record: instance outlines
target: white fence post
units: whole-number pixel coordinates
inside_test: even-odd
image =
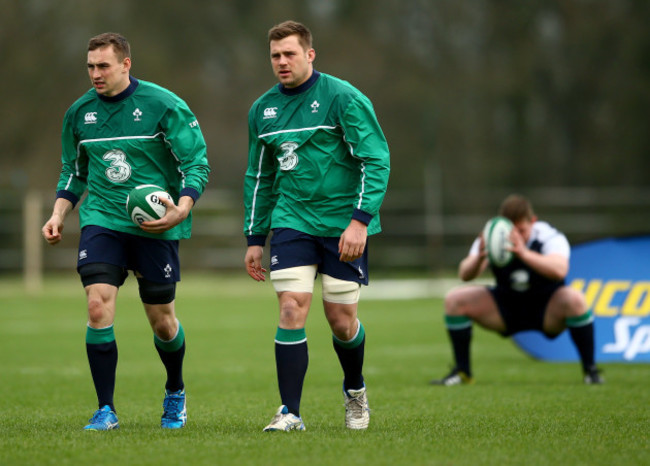
[[[41,193],[37,191],[29,191],[25,196],[23,208],[23,231],[24,257],[23,274],[26,291],[30,293],[36,293],[41,291],[43,282],[43,239],[41,234],[43,201]]]

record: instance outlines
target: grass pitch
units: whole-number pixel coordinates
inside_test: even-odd
[[[545,363],[529,359],[509,341],[475,327],[473,350],[475,386],[433,387],[427,381],[445,374],[452,359],[442,319],[441,299],[373,300],[361,298],[360,315],[367,332],[365,375],[372,412],[370,429],[359,432],[345,430],[340,371],[322,310],[316,298],[307,327],[310,363],[303,394],[302,414],[307,430],[288,434],[261,432],[280,404],[275,377],[273,339],[277,322],[277,306],[270,283],[258,284],[242,276],[185,274],[177,293],[177,311],[187,334],[185,377],[188,396],[188,426],[180,431],[163,431],[159,426],[165,373],[153,345],[152,335],[138,299],[134,279],[130,276],[118,299],[116,334],[119,350],[116,402],[121,428],[111,432],[83,432],[83,427],[97,405],[85,355],[85,297],[76,275],[47,278],[43,294],[30,296],[23,293],[19,279],[0,278],[0,465],[34,464],[319,464],[572,465],[649,464],[650,398],[650,366],[642,364],[605,364],[605,386],[583,386],[578,364]]]

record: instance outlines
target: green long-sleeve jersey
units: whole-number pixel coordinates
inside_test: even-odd
[[[131,78],[130,86],[122,93],[113,97],[100,96],[93,88],[77,100],[65,114],[62,133],[62,169],[57,187],[57,198],[63,197],[76,204],[87,189],[87,195],[80,208],[80,226],[96,225],[122,232],[162,239],[183,239],[191,236],[191,215],[180,224],[161,234],[146,233],[131,221],[127,214],[125,205],[129,191],[137,185],[146,184],[159,185],[169,192],[176,204],[180,196],[188,195],[196,201],[206,186],[210,169],[207,158],[205,142],[197,120],[185,102],[173,93],[153,83]]]
[[[368,224],[368,235],[381,232],[379,210],[386,191],[390,168],[388,145],[369,99],[350,84],[333,76],[314,71],[310,79],[295,90],[276,85],[259,98],[252,106],[249,113],[249,157],[244,186],[245,221],[244,232],[251,244],[261,244],[271,228],[289,228],[317,236],[334,237],[339,236],[354,218]]]

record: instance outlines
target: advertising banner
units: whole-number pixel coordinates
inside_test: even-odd
[[[610,238],[577,245],[572,248],[567,284],[583,292],[589,307],[594,314],[596,362],[614,361],[625,362],[650,362],[650,236],[629,238]],[[579,358],[567,330],[554,340],[549,340],[542,333],[530,331],[517,334],[512,338],[520,348],[534,358],[552,361],[577,361]]]

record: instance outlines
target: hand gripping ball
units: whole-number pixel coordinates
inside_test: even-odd
[[[133,222],[138,225],[145,221],[157,220],[163,217],[166,212],[166,206],[160,200],[163,196],[173,202],[171,195],[165,191],[162,187],[155,185],[148,184],[146,185],[140,185],[132,189],[127,197],[126,206],[127,213]]]

